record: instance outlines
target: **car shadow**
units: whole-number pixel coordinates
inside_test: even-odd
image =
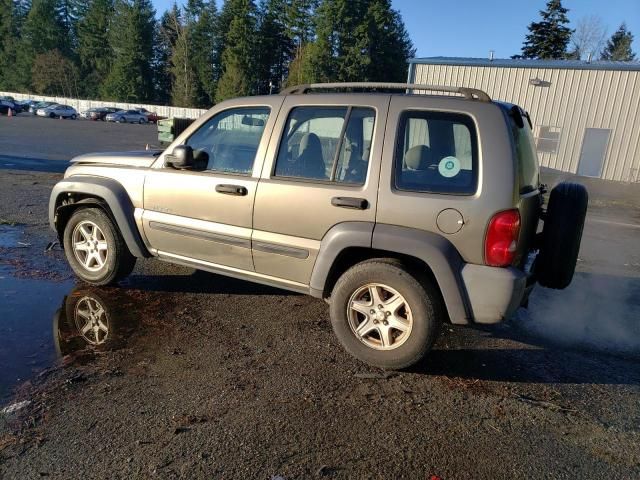
[[[122,282],[122,286],[155,292],[180,293],[199,293],[245,295],[301,295],[297,293],[265,285],[203,271],[197,270],[193,273],[182,275],[132,275]]]

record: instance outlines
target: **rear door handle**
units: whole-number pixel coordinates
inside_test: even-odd
[[[215,187],[216,192],[223,194],[230,195],[241,196],[245,196],[249,193],[246,187],[238,185],[220,184]]]
[[[369,205],[367,200],[363,198],[349,197],[333,197],[331,201],[333,206],[352,209],[365,210]]]

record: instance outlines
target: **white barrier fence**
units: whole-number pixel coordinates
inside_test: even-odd
[[[0,96],[10,96],[17,100],[27,100],[46,101],[58,103],[71,106],[81,113],[91,108],[108,107],[113,107],[126,110],[131,109],[144,108],[161,116],[166,117],[189,118],[196,119],[208,110],[202,109],[175,107],[136,103],[113,102],[97,100],[86,100],[61,97],[44,96],[33,94],[26,94],[0,91]]]

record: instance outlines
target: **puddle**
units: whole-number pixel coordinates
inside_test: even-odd
[[[149,304],[135,297],[147,295],[143,292],[135,292],[113,288],[95,288],[84,285],[75,286],[73,281],[59,282],[18,278],[13,277],[8,268],[0,266],[0,335],[2,339],[0,346],[0,405],[7,403],[11,398],[15,387],[65,357],[65,362],[85,363],[101,352],[123,348],[134,331],[139,331],[143,314],[141,309]]]
[[[0,248],[16,248],[21,247],[20,240],[22,235],[22,231],[17,227],[13,225],[8,225],[0,224]]]
[[[2,340],[0,344],[0,403],[4,403],[10,395],[13,386],[29,378],[39,371],[53,363],[57,357],[54,341],[54,335],[51,322],[62,298],[71,290],[73,283],[69,281],[61,282],[12,277],[10,268],[0,265],[0,336]]]

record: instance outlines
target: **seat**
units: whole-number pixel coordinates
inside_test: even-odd
[[[301,139],[299,149],[299,153],[297,161],[297,176],[314,179],[327,179],[322,150],[322,145],[318,136],[313,133],[305,133]]]
[[[416,145],[407,151],[404,157],[406,169],[403,169],[401,177],[401,186],[406,186],[412,188],[421,188],[433,184],[434,178],[434,174],[432,154],[430,147],[423,145]]]

